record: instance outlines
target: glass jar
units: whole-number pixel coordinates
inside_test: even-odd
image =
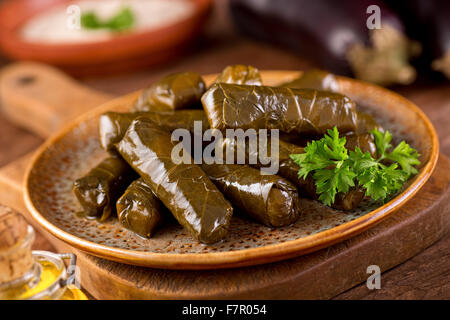
[[[12,246],[0,251],[0,262],[5,273],[7,272],[12,279],[5,282],[0,282],[0,300],[88,300],[83,292],[75,286],[76,278],[76,256],[70,253],[60,254],[53,253],[46,251],[30,250],[35,237],[34,229],[29,225],[27,225],[26,234],[22,237]],[[71,260],[67,269],[64,262],[65,258]]]

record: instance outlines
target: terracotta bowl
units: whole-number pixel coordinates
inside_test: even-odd
[[[97,135],[99,115],[106,111],[127,111],[139,94],[138,92],[115,99],[82,116],[50,139],[39,149],[27,171],[25,201],[33,217],[47,230],[58,238],[77,248],[99,257],[129,264],[151,267],[174,269],[204,269],[227,268],[268,263],[298,256],[329,246],[353,236],[373,226],[394,213],[424,185],[434,169],[438,156],[438,139],[434,128],[422,111],[408,100],[386,89],[347,78],[339,77],[340,90],[355,100],[360,107],[376,116],[383,126],[392,132],[396,140],[404,139],[421,153],[421,164],[419,173],[411,179],[400,194],[382,206],[368,203],[350,212],[342,212],[328,208],[317,210],[317,201],[302,199],[303,215],[295,224],[285,227],[272,229],[243,218],[233,217],[228,236],[220,243],[213,245],[204,245],[197,242],[184,231],[182,227],[174,224],[164,227],[150,239],[144,239],[125,229],[114,218],[103,224],[75,216],[81,209],[72,192],[72,183],[107,155],[100,147]],[[261,73],[265,84],[275,85],[298,76],[300,72],[282,71],[266,71]],[[206,83],[212,83],[215,75],[205,77]]]
[[[211,0],[189,0],[195,5],[192,15],[171,25],[155,30],[135,32],[118,36],[108,40],[89,43],[71,44],[44,44],[27,42],[19,36],[18,30],[33,16],[55,6],[71,2],[67,0],[7,0],[0,7],[0,47],[4,54],[13,60],[29,60],[42,62],[57,66],[74,75],[86,75],[112,73],[130,70],[159,64],[170,60],[180,55],[187,46],[200,31],[210,12],[211,6]]]

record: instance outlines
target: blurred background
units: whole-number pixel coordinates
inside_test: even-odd
[[[2,67],[18,60],[32,60],[51,64],[69,73],[88,87],[114,95],[121,95],[147,86],[166,74],[179,71],[195,71],[201,74],[217,73],[229,64],[249,64],[261,69],[300,70],[319,68],[387,86],[411,99],[421,107],[432,120],[440,136],[442,152],[450,156],[450,130],[447,126],[450,96],[449,64],[450,54],[449,1],[329,1],[283,0],[279,1],[257,0],[189,0],[167,1],[149,0],[105,1],[24,0],[2,1],[0,13],[1,35],[0,63]],[[43,140],[12,122],[0,112],[0,166],[37,147]],[[81,31],[76,31],[76,37],[58,30],[57,23],[66,23],[75,12],[68,9],[70,3],[82,7]],[[100,23],[108,21],[117,16],[118,30],[101,28]],[[131,18],[122,12],[124,8],[132,10]],[[145,26],[145,21],[155,22]]]
[[[24,0],[2,1],[0,13],[1,35],[0,65],[5,66],[16,60],[33,60],[51,64],[69,73],[88,87],[114,95],[121,95],[147,86],[166,74],[179,71],[195,71],[201,74],[217,73],[229,64],[249,64],[261,69],[300,70],[319,68],[383,85],[405,95],[423,108],[438,129],[443,153],[450,155],[449,129],[447,125],[450,96],[450,81],[447,77],[450,63],[449,1],[329,1],[283,0],[279,1],[257,0],[188,0],[166,1],[151,0],[105,1]],[[43,140],[16,125],[0,113],[0,151],[0,165],[5,164],[39,145]],[[68,9],[70,3],[82,7],[81,31],[72,37],[58,31],[57,23],[66,23],[75,12]],[[118,30],[100,27],[100,23],[118,16]],[[123,8],[131,9],[131,18],[123,14]],[[147,20],[155,22],[145,26]]]
[[[405,96],[419,106],[432,121],[438,132],[442,154],[450,156],[450,38],[450,0],[381,1],[351,0],[163,0],[93,0],[68,1],[60,0],[0,0],[0,80],[4,69],[19,61],[34,61],[50,65],[68,74],[84,86],[116,97],[145,87],[167,74],[180,71],[193,71],[203,74],[219,73],[226,65],[238,64],[251,65],[261,70],[306,70],[318,68],[385,86]],[[5,92],[0,91],[0,167],[5,165],[38,147],[45,140],[2,112]],[[48,92],[35,92],[36,99],[58,89],[49,86]],[[449,242],[448,238],[433,250],[444,250]],[[36,247],[42,248],[46,243],[38,240]],[[437,292],[436,297],[442,298],[442,292]],[[428,260],[426,256],[413,258]]]

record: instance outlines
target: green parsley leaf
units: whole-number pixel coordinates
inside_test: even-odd
[[[87,29],[98,29],[102,27],[102,23],[99,20],[96,14],[92,12],[86,12],[81,15],[81,26]]]
[[[133,26],[134,22],[134,17],[133,13],[130,8],[125,7],[127,8],[124,8],[114,16],[107,22],[105,23],[105,27],[106,27],[112,30],[116,30],[117,31],[130,29]]]
[[[375,144],[377,149],[377,153],[379,157],[384,158],[387,149],[391,148],[392,146],[390,143],[391,139],[392,141],[392,136],[390,132],[386,131],[383,133],[376,129],[370,132],[373,134],[375,140]]]
[[[378,158],[374,159],[369,152],[364,153],[357,146],[354,151],[348,151],[345,146],[346,138],[339,138],[339,133],[336,126],[321,139],[312,141],[308,143],[303,154],[291,154],[291,158],[300,168],[298,173],[299,177],[305,179],[311,173],[316,185],[316,191],[319,196],[319,200],[328,206],[334,203],[337,193],[345,193],[357,183],[365,190],[365,194],[375,200],[385,201],[400,190],[411,175],[418,172],[414,166],[420,164],[418,152],[403,141],[390,152],[392,137],[389,131],[383,133],[377,130],[372,131],[377,149]]]
[[[317,192],[319,195],[319,200],[328,205],[334,203],[337,192],[348,192],[349,188],[355,185],[354,179],[356,175],[349,167],[347,163],[348,155],[348,151],[345,147],[346,140],[345,137],[339,139],[339,132],[335,126],[332,130],[328,130],[328,134],[324,135],[322,139],[309,142],[305,148],[305,153],[290,155],[292,160],[300,166],[298,174],[300,178],[306,179],[309,173],[313,172],[313,177],[316,183]]]
[[[355,171],[357,174],[361,174],[363,172],[367,169],[378,166],[378,162],[372,158],[372,157],[369,152],[363,153],[359,147],[355,147],[355,151],[350,151],[349,156],[350,159],[353,163],[353,167]]]
[[[326,154],[330,159],[337,160],[344,160],[348,158],[348,153],[346,147],[345,148],[346,138],[339,138],[339,133],[336,127],[334,127],[333,130],[328,130],[328,135],[324,135],[324,139],[325,143],[323,144],[323,148]]]
[[[398,165],[396,164],[392,164],[388,167],[378,163],[378,167],[374,166],[365,170],[358,175],[358,183],[366,189],[366,195],[371,197],[372,199],[386,201],[390,195],[394,194],[399,191],[408,178],[408,174],[406,172],[397,169]]]
[[[80,22],[82,27],[86,29],[93,29],[91,30],[100,29],[109,29],[113,31],[121,31],[129,29],[134,25],[134,15],[131,9],[127,7],[124,7],[117,13],[112,17],[106,21],[101,21],[95,13],[91,11],[82,13]]]
[[[303,154],[291,155],[291,157],[295,163],[302,163],[301,168],[298,173],[299,177],[306,179],[309,173],[313,171],[323,169],[333,164],[332,160],[327,156],[324,147],[324,141],[313,141],[309,143],[305,149],[307,151]]]
[[[384,185],[383,175],[374,167],[370,167],[358,176],[358,183],[363,186],[366,190],[365,194],[371,197],[375,200],[384,199],[387,197],[387,189]]]
[[[412,148],[403,140],[391,153],[386,154],[385,158],[393,161],[398,162],[402,169],[410,175],[415,174],[418,172],[413,166],[421,164],[420,163],[419,159],[419,155],[416,150]]]
[[[395,163],[390,165],[390,166],[383,169],[383,175],[385,179],[388,191],[392,194],[397,193],[403,186],[405,182],[409,179],[410,175],[406,172],[402,170],[397,169],[398,165],[397,166]]]
[[[348,192],[349,188],[355,186],[354,179],[356,176],[356,174],[350,170],[348,166],[343,166],[332,169],[328,169],[316,171],[313,176],[316,182],[316,189],[318,194],[320,195],[319,198],[323,203],[329,206],[334,203],[337,192],[341,192],[345,193]]]

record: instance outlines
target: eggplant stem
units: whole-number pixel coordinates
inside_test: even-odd
[[[446,77],[450,79],[450,50],[448,50],[441,58],[437,59],[432,62],[432,66],[433,70],[439,71],[443,73]]]
[[[404,84],[412,83],[416,77],[416,70],[408,63],[411,58],[419,55],[422,49],[420,43],[408,39],[403,33],[388,25],[384,25],[381,29],[377,29],[371,30],[370,36],[371,40],[371,46],[365,46],[358,43],[351,46],[347,53],[347,58],[355,76],[359,79],[381,85]]]

